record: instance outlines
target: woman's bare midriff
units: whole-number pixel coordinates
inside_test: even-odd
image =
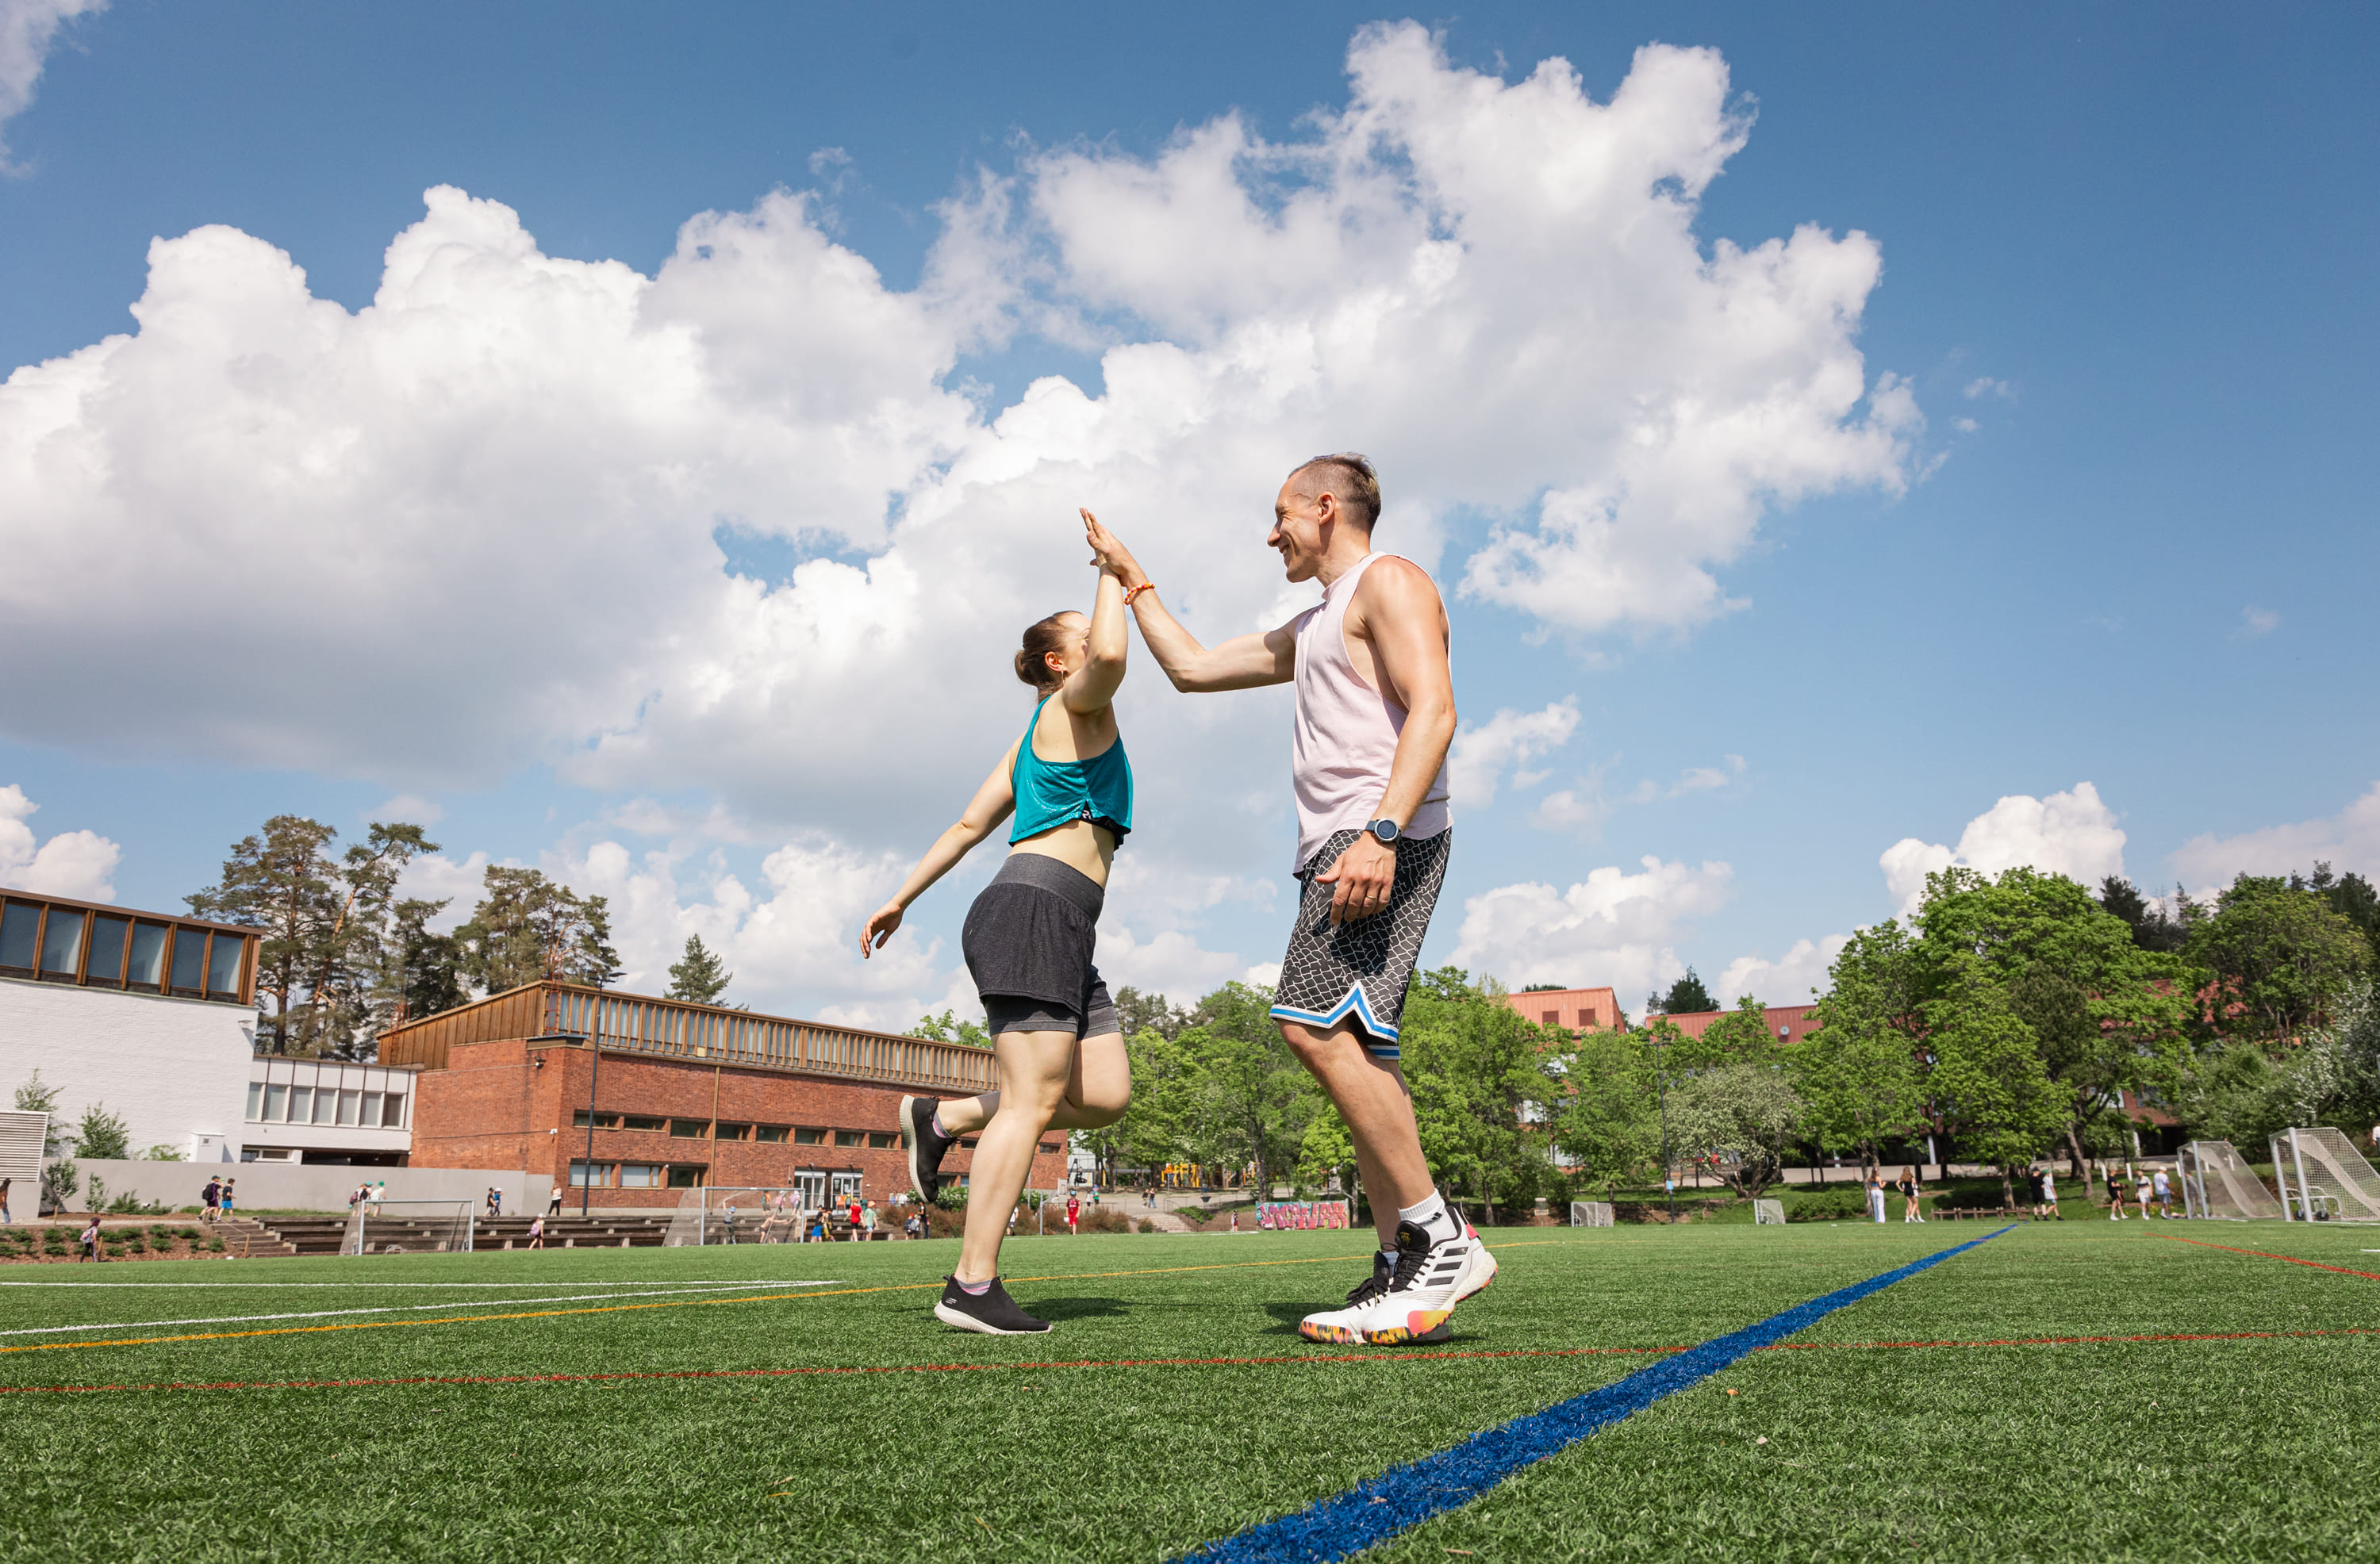
[[[1012,845],[1011,854],[1034,854],[1052,857],[1076,869],[1104,888],[1117,841],[1108,830],[1087,820],[1073,819]]]

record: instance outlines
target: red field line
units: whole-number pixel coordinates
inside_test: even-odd
[[[2380,1274],[2334,1266],[2289,1255],[2218,1244],[2162,1232],[2154,1232],[2152,1236],[2171,1241],[2238,1255],[2266,1258],[2313,1268],[2380,1281]]]
[[[530,1375],[431,1376],[314,1380],[171,1382],[0,1387],[0,1395],[83,1394],[116,1391],[277,1390],[462,1385],[566,1384],[632,1381],[1111,1369],[1316,1364],[1388,1364],[1449,1361],[1609,1355],[1666,1355],[1688,1350],[1681,1346],[1663,1346],[1434,1352],[1060,1361],[990,1364],[959,1363],[767,1367],[722,1370],[631,1371]],[[1755,1351],[1871,1351],[2198,1342],[2362,1337],[2380,1333],[2372,1328],[2350,1328],[2338,1329],[2105,1335],[1891,1341],[1774,1343]]]

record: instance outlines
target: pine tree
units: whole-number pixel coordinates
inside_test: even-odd
[[[705,946],[698,934],[688,937],[682,959],[669,968],[672,981],[666,998],[703,1004],[714,1004],[732,981],[734,974],[724,971],[721,958]]]

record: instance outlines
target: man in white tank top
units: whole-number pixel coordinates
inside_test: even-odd
[[[1497,1262],[1434,1187],[1397,1059],[1401,1010],[1451,850],[1446,758],[1455,729],[1447,612],[1433,581],[1412,562],[1370,550],[1381,497],[1370,462],[1342,454],[1305,462],[1281,487],[1268,544],[1279,552],[1291,582],[1319,581],[1323,600],[1282,626],[1205,648],[1168,613],[1148,577],[1114,535],[1084,513],[1092,548],[1122,582],[1146,642],[1178,690],[1202,693],[1293,684],[1293,776],[1299,823],[1300,908],[1270,1012],[1289,1046],[1330,1096],[1350,1131],[1381,1239],[1371,1277],[1349,1293],[1345,1306],[1307,1315],[1300,1332],[1312,1340],[1387,1343],[1444,1339],[1454,1305],[1491,1281]]]

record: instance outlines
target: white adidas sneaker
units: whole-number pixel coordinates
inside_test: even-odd
[[[1300,1335],[1310,1340],[1343,1344],[1400,1344],[1438,1338],[1458,1303],[1488,1287],[1497,1273],[1497,1263],[1476,1233],[1466,1222],[1459,1237],[1435,1241],[1417,1223],[1401,1222],[1397,1231],[1397,1257],[1383,1286],[1378,1276],[1351,1295],[1348,1306],[1306,1316],[1300,1324]]]

